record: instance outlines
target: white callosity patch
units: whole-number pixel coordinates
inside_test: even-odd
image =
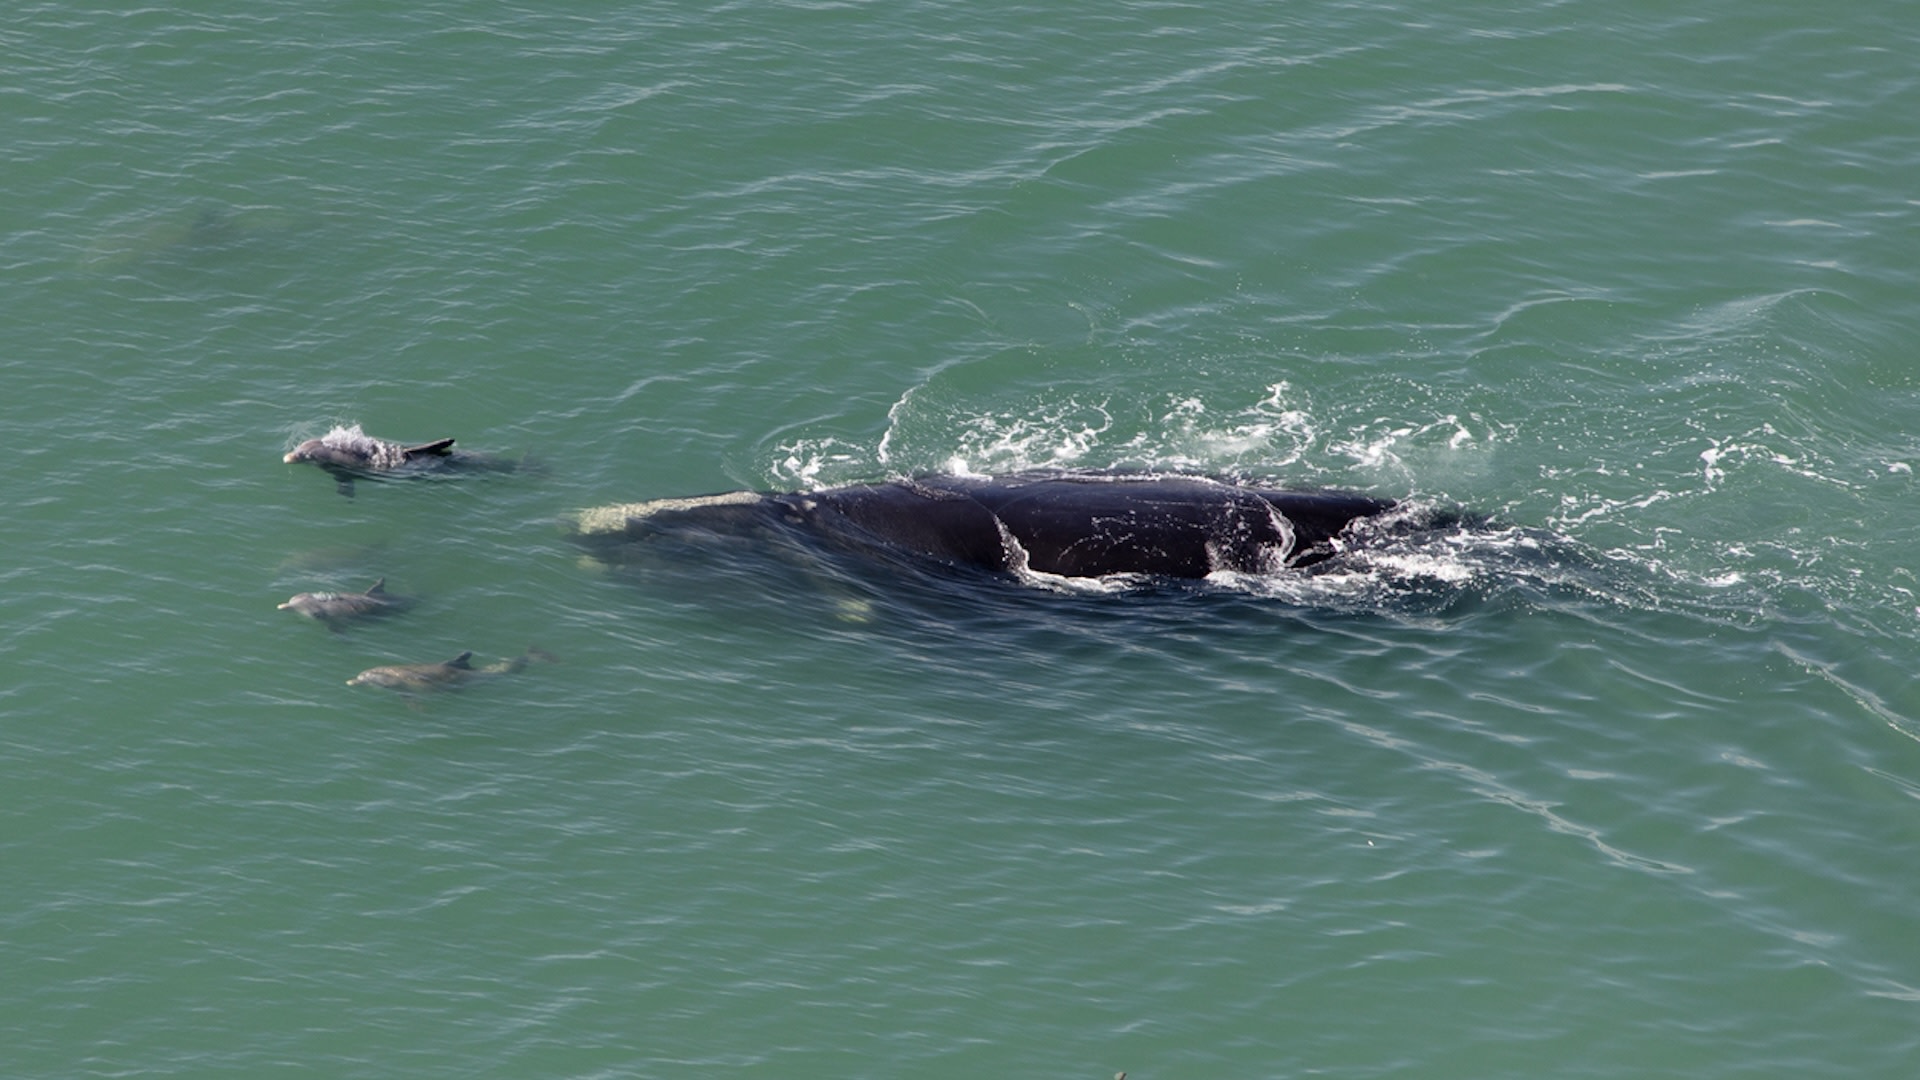
[[[582,536],[625,532],[631,522],[664,513],[682,512],[706,507],[757,504],[763,497],[752,491],[738,491],[706,496],[662,499],[637,503],[611,504],[579,511],[573,518],[574,527]]]

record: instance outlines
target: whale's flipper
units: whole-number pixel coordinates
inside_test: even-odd
[[[352,499],[355,495],[355,488],[354,479],[350,476],[341,475],[336,478],[336,490],[341,496]]]
[[[449,456],[452,452],[452,448],[456,440],[452,438],[446,438],[423,444],[404,448],[402,452],[407,460],[411,460],[416,457],[433,456]]]

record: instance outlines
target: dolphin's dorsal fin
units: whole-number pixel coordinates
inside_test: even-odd
[[[406,448],[402,451],[407,458],[412,458],[416,456],[433,455],[442,456],[450,454],[456,440],[452,438],[447,438]]]
[[[470,658],[473,655],[471,649],[463,652],[454,658],[445,662],[446,666],[464,670],[471,670]]]
[[[363,595],[371,597],[385,596],[385,578],[383,576],[374,583]]]

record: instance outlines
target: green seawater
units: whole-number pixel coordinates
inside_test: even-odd
[[[988,1078],[1907,1078],[1920,1058],[1920,690],[1914,679],[1920,443],[1920,23],[1909,3],[1251,3],[196,4],[136,8],[26,2],[0,22],[0,434],[0,1077]],[[581,507],[739,489],[801,489],[925,473],[1054,467],[1180,470],[1352,488],[1486,516],[1474,537],[1379,553],[1332,574],[1109,590],[795,561],[789,552],[671,544],[617,569],[584,558],[557,523]],[[533,467],[507,474],[356,486],[279,460],[296,441],[348,423],[406,442],[446,437]],[[415,700],[344,682],[374,664],[516,657],[536,645],[559,661]],[[363,589],[381,576],[413,609],[337,633],[274,606],[297,591]]]

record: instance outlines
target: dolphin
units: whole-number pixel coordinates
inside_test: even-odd
[[[529,648],[523,655],[477,668],[471,664],[472,651],[468,650],[449,660],[435,663],[385,665],[368,669],[347,680],[348,686],[380,686],[404,693],[453,689],[472,681],[521,671],[530,661],[554,662],[556,658],[541,649]]]
[[[83,257],[83,264],[94,270],[115,271],[133,268],[209,265],[228,256],[250,252],[263,253],[292,242],[321,223],[318,215],[268,208],[239,208],[214,202],[161,214],[130,232],[116,231],[98,238]]]
[[[576,540],[605,551],[676,528],[738,534],[755,529],[788,530],[858,551],[899,553],[946,566],[1080,578],[1133,574],[1196,580],[1218,572],[1268,574],[1315,566],[1357,540],[1360,524],[1390,517],[1399,505],[1393,500],[1341,490],[1288,490],[1190,474],[1052,471],[999,476],[934,475],[800,493],[741,492],[600,507],[575,514],[572,527]]]
[[[303,441],[282,456],[285,463],[313,463],[334,477],[341,495],[353,496],[355,478],[379,478],[442,471],[514,471],[528,463],[503,460],[487,455],[455,450],[455,438],[444,438],[411,445],[366,435],[358,425],[336,426],[323,436]]]
[[[363,593],[314,592],[297,594],[278,606],[277,610],[291,610],[321,622],[337,630],[341,624],[356,618],[392,613],[411,605],[412,599],[388,593],[385,588],[386,579],[382,577]]]

